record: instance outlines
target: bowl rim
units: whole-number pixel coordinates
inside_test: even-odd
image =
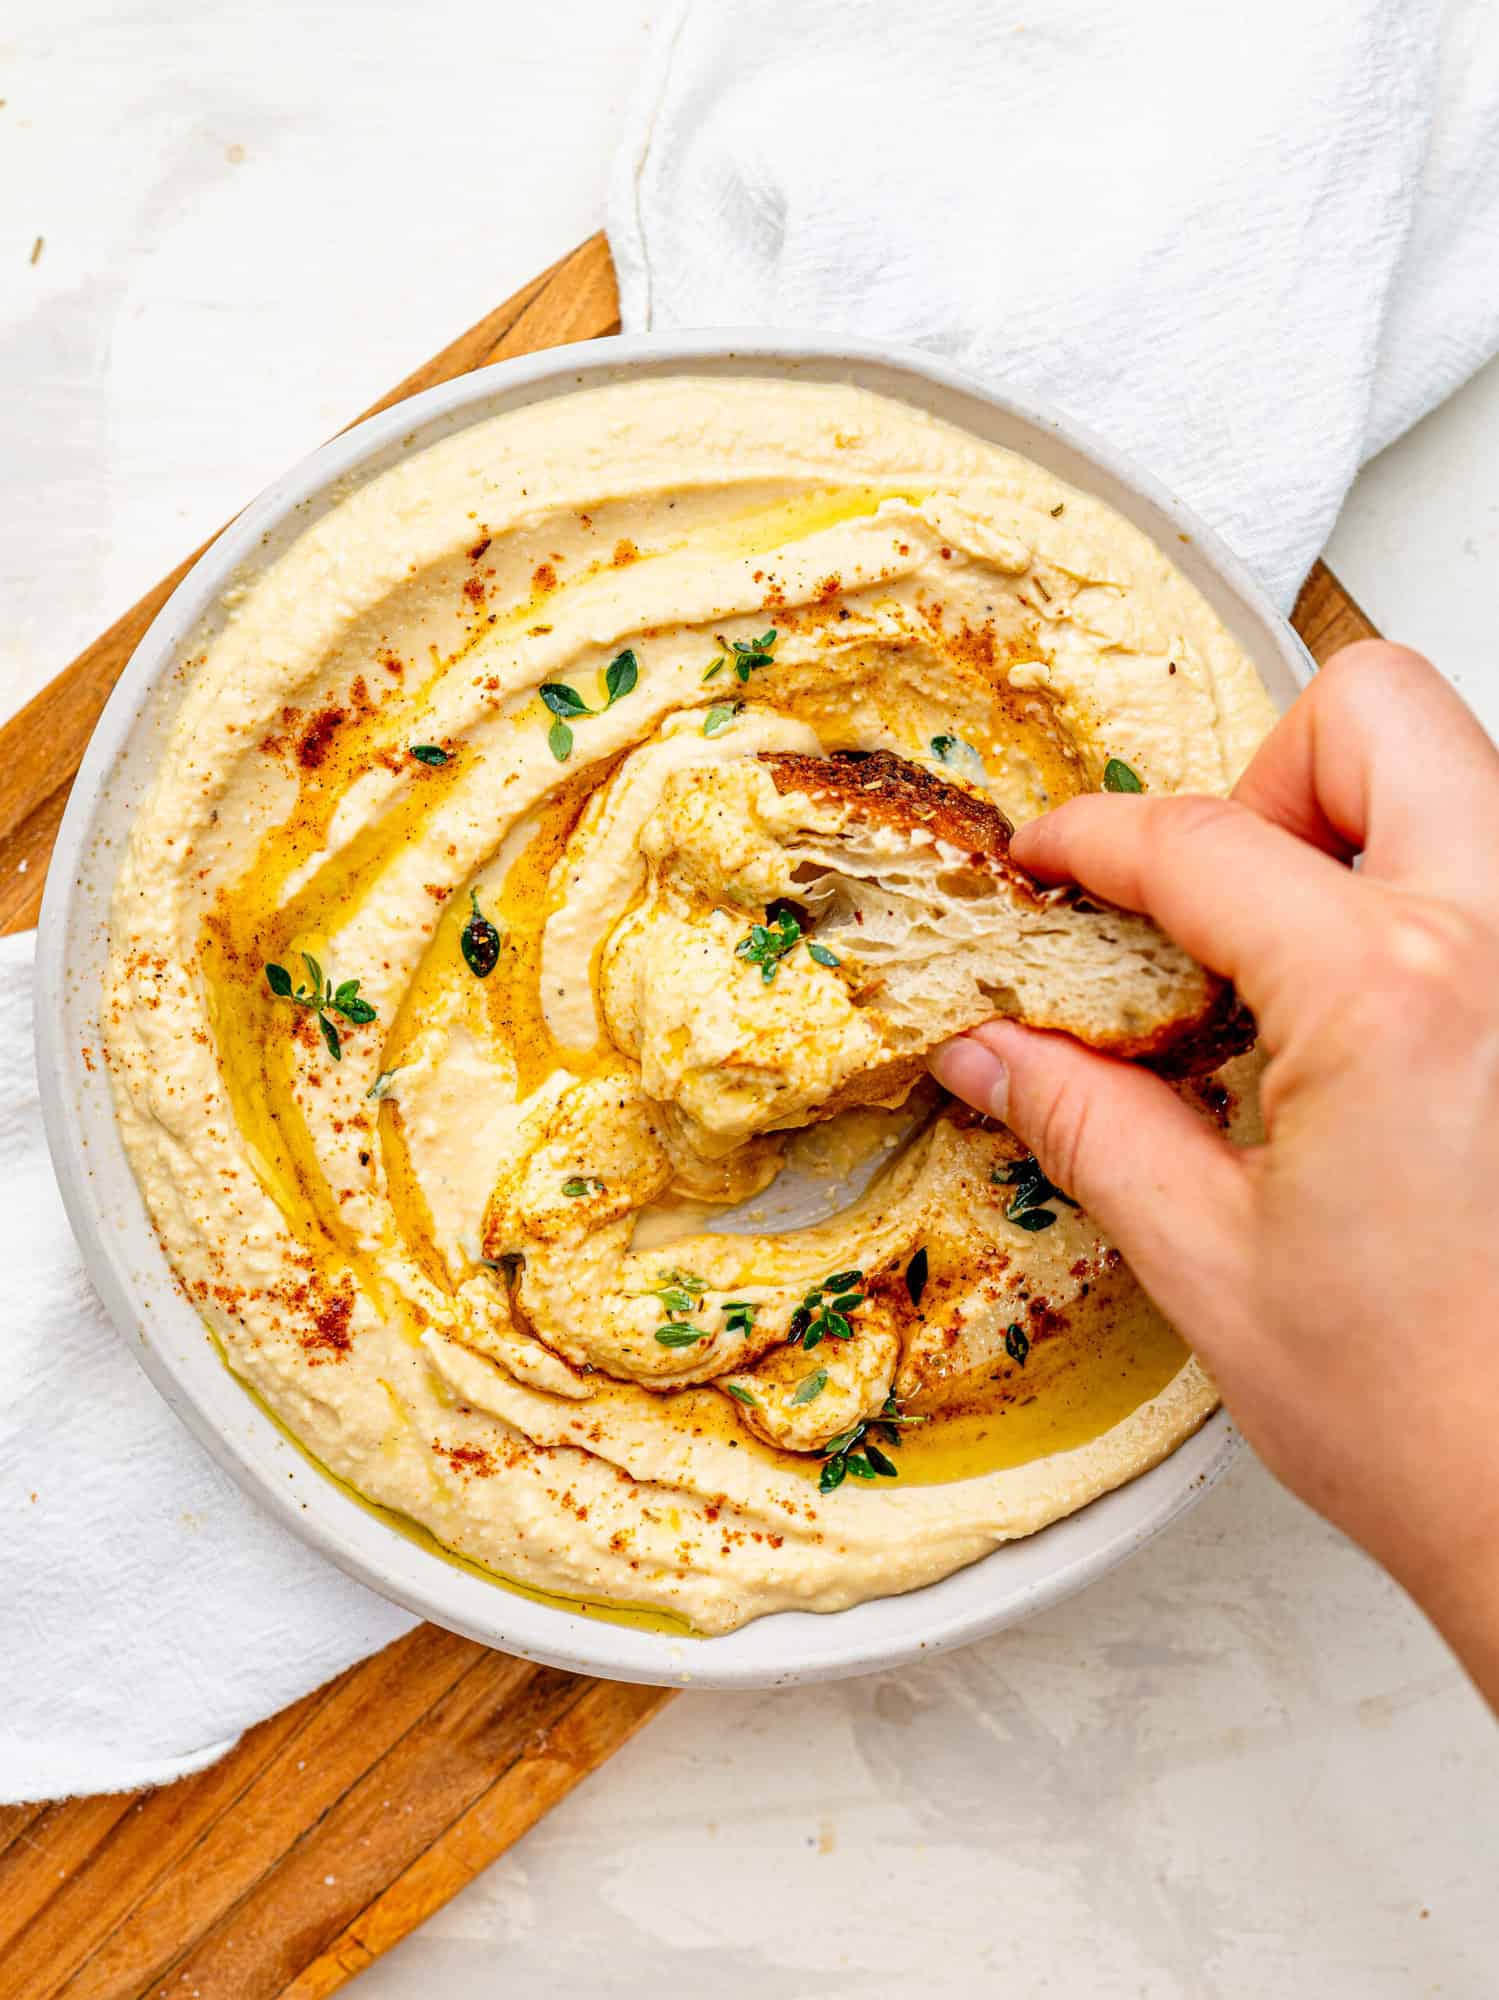
[[[316,504],[335,505],[354,475],[378,476],[393,449],[415,450],[505,410],[623,379],[705,373],[783,379],[853,381],[1003,444],[1007,432],[1028,436],[1012,445],[1105,499],[1158,543],[1198,588],[1241,639],[1279,700],[1307,683],[1315,667],[1298,636],[1239,560],[1186,505],[1091,432],[1028,395],[999,391],[924,352],[895,343],[769,327],[686,334],[613,335],[471,370],[361,421],[301,460],[260,494],[199,557],[152,621],[106,703],[81,763],[55,842],[40,912],[36,964],[36,1058],[44,1126],[60,1192],[88,1272],[118,1330],[179,1418],[255,1503],[350,1575],[414,1613],[479,1641],[557,1668],[631,1681],[728,1689],[789,1684],[883,1670],[981,1638],[1058,1603],[1124,1561],[1203,1495],[1238,1454],[1238,1436],[1222,1409],[1157,1466],[1052,1525],[917,1590],[830,1613],[775,1612],[725,1635],[695,1637],[611,1623],[525,1596],[422,1547],[354,1499],[295,1445],[220,1359],[156,1240],[114,1124],[107,1083],[87,1068],[76,1027],[99,996],[69,982],[69,941],[105,866],[111,887],[117,855],[99,833],[112,775],[188,640],[265,543]],[[107,1222],[98,1176],[122,1210]],[[1017,1562],[1016,1552],[1040,1549],[1042,1559]]]

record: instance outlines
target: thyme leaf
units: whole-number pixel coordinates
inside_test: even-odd
[[[658,1343],[668,1348],[683,1348],[707,1337],[706,1330],[679,1323],[671,1323],[658,1328],[654,1336]]]
[[[1036,1233],[1053,1225],[1057,1219],[1055,1210],[1045,1204],[1061,1203],[1076,1209],[1077,1203],[1047,1179],[1034,1156],[1028,1155],[991,1171],[991,1180],[994,1184],[1013,1186],[1016,1191],[1006,1210],[1006,1218],[1028,1233]]]
[[[486,978],[494,971],[500,956],[502,937],[498,928],[482,914],[477,901],[477,891],[471,889],[471,916],[460,934],[460,946],[463,957],[473,975],[480,979]]]
[[[828,1379],[828,1372],[826,1368],[819,1368],[802,1378],[790,1399],[791,1406],[804,1405],[817,1397],[826,1386]]]
[[[1139,776],[1128,763],[1118,757],[1111,757],[1106,763],[1103,775],[1103,788],[1106,792],[1139,794],[1143,792],[1145,788]]]
[[[572,1176],[562,1182],[561,1192],[566,1197],[575,1199],[603,1193],[607,1184],[597,1176]]]
[[[541,685],[539,691],[541,699],[554,716],[564,719],[587,714],[591,712],[582,697],[569,684],[548,682]]]
[[[638,680],[638,662],[632,650],[626,648],[616,656],[606,671],[605,681],[608,707],[634,690]]]
[[[416,744],[408,747],[410,756],[421,763],[434,768],[444,766],[450,759],[450,753],[436,744]]]
[[[909,1297],[913,1306],[919,1306],[928,1279],[929,1265],[927,1248],[923,1246],[916,1251],[907,1267],[905,1278]]]

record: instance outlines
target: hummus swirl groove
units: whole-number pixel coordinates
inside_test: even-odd
[[[783,1607],[829,1610],[931,1581],[1133,1477],[1174,1448],[1214,1406],[1214,1390],[1085,1214],[1058,1201],[1049,1227],[1015,1219],[1014,1138],[905,1077],[837,1110],[868,1031],[840,972],[800,943],[763,970],[745,941],[777,895],[765,856],[722,815],[706,838],[703,800],[743,795],[757,753],[887,749],[983,792],[1017,822],[1099,782],[1117,755],[1152,789],[1226,791],[1274,718],[1251,664],[1167,557],[1107,507],[1026,461],[896,403],[845,386],[680,377],[577,393],[486,421],[399,464],[343,498],[237,593],[215,635],[190,660],[154,791],[138,813],[113,900],[106,1042],[125,1142],[166,1251],[231,1367],[330,1472],[500,1578],[595,1606],[634,1607],[714,1633]],[[1199,1095],[1217,1115],[1253,1121],[1247,1062]],[[823,1470],[862,1421],[873,1449],[833,1491]]]

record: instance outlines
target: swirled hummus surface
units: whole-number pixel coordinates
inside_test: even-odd
[[[1014,1138],[901,1076],[840,1109],[840,1089],[875,1053],[841,967],[789,934],[774,864],[729,812],[756,753],[890,749],[990,798],[1017,823],[1100,781],[1116,756],[1150,789],[1226,791],[1274,718],[1252,665],[1166,555],[1104,505],[1016,455],[850,386],[677,377],[573,394],[470,427],[350,492],[243,589],[193,657],[154,791],[137,816],[113,903],[106,1041],[127,1148],[169,1257],[232,1368],[326,1469],[499,1578],[594,1606],[633,1607],[715,1633],[781,1607],[829,1610],[927,1582],[1071,1511],[1158,1461],[1205,1418],[1215,1392],[1085,1213],[1038,1184]],[[1194,1087],[1206,1115],[1243,1126],[1247,1068]],[[674,856],[671,894],[647,878],[661,855]]]

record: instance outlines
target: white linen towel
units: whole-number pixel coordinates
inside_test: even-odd
[[[1482,0],[1258,0],[1258,5],[1102,0],[761,0],[674,8],[654,40],[611,189],[609,225],[626,331],[756,323],[894,337],[944,355],[997,386],[1034,393],[1103,435],[1200,511],[1286,607],[1326,539],[1356,469],[1499,349],[1499,7]]]
[[[91,1291],[56,1189],[42,1132],[32,1050],[31,935],[0,939],[0,1266],[7,1274],[5,1365],[0,1371],[0,1591],[4,1700],[0,1715],[0,1803],[166,1782],[215,1760],[247,1727],[407,1630],[416,1621],[328,1564],[257,1509],[199,1447],[154,1389]]]
[[[1135,455],[1214,521],[1285,603],[1323,541],[1354,468],[1499,346],[1499,9],[1431,0],[1262,0],[1254,9],[1153,0],[924,0],[761,0],[671,10],[653,47],[615,175],[609,223],[628,328],[760,322],[890,334],[956,358],[991,380],[1042,393]],[[82,1275],[42,1145],[30,1051],[29,944],[0,941],[0,1246],[10,1305],[0,1421],[5,1712],[0,1724],[0,1801],[160,1782],[211,1761],[244,1728],[408,1628],[411,1619],[338,1574],[255,1511],[179,1426],[109,1328]]]

